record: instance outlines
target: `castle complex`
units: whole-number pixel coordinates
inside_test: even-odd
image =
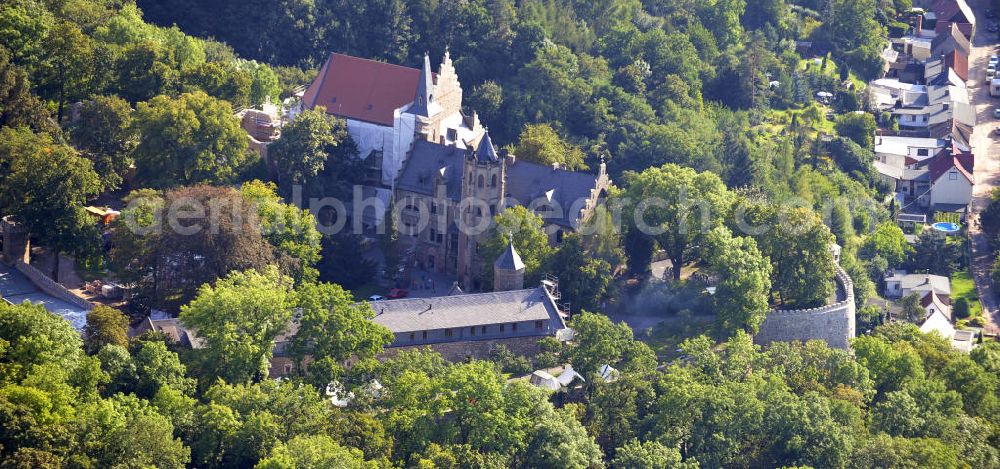
[[[302,108],[324,107],[327,113],[344,119],[369,172],[364,193],[378,197],[388,207],[392,201],[400,212],[398,228],[414,263],[422,268],[455,275],[464,287],[477,290],[490,288],[477,282],[485,264],[478,256],[479,242],[487,233],[492,217],[510,205],[525,205],[544,218],[551,243],[559,243],[565,233],[575,231],[601,201],[611,184],[603,162],[596,175],[517,160],[514,154],[500,155],[475,112],[462,110],[462,88],[447,50],[436,74],[432,73],[428,55],[420,70],[333,53],[303,96]],[[361,218],[364,225],[371,228],[380,224],[386,215],[371,210],[352,216]]]

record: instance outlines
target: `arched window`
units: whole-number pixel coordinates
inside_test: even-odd
[[[494,173],[491,178],[491,187],[496,187],[497,185],[497,177]]]
[[[483,175],[479,175],[477,184],[479,188],[483,188],[484,186],[484,182],[485,180]]]

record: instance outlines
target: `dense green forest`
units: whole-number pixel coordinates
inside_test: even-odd
[[[1000,348],[991,342],[963,356],[945,341],[903,324],[878,325],[880,313],[870,306],[859,312],[859,337],[848,351],[817,342],[754,347],[750,339],[771,307],[819,305],[832,293],[830,242],[844,246],[841,264],[853,279],[859,307],[876,291],[872,281],[892,266],[938,266],[944,242],[929,236],[911,253],[871,172],[874,117],[866,112],[865,82],[878,75],[887,32],[911,6],[908,0],[506,0],[238,1],[7,0],[0,7],[0,210],[28,226],[36,243],[137,285],[130,311],[94,308],[82,335],[40,306],[0,304],[0,467],[419,467],[659,468],[676,467],[999,467]],[[663,234],[648,237],[626,223],[622,231],[567,237],[559,247],[548,246],[536,215],[522,208],[504,211],[482,249],[489,255],[514,242],[534,278],[556,272],[575,313],[573,342],[543,341],[545,352],[529,359],[499,349],[492,360],[450,364],[432,352],[406,352],[378,361],[392,334],[371,322],[372,310],[346,290],[367,284],[377,267],[357,260],[361,240],[353,236],[321,236],[313,215],[285,201],[292,183],[315,195],[345,196],[361,174],[342,120],[308,111],[287,126],[272,151],[280,173],[274,182],[250,151],[233,110],[289,97],[333,51],[417,66],[425,51],[439,58],[447,48],[454,59],[469,107],[479,113],[495,141],[527,157],[595,170],[605,157],[617,185],[613,201],[693,193],[714,204],[707,232],[690,234],[669,229],[688,217],[685,206],[669,206],[655,213]],[[691,262],[727,279],[710,301],[694,297],[705,286],[672,272],[672,314],[717,314],[717,326],[685,342],[666,364],[624,324],[592,312],[624,288],[622,274],[643,277],[657,249],[679,266]],[[225,200],[231,209],[213,236],[135,235],[161,208],[179,200]],[[127,325],[154,307],[175,311],[206,343],[192,351],[154,333],[128,340]],[[587,379],[577,390],[552,394],[508,378],[568,362]],[[82,207],[103,194],[128,204],[107,247]],[[274,342],[297,311],[301,327],[287,350],[295,365],[292,377],[266,379]],[[786,223],[802,229],[744,236],[726,216],[738,210],[756,224]],[[610,363],[622,374],[608,383],[595,372]],[[599,210],[590,223],[610,226],[611,214]],[[201,255],[197,264],[176,261],[178,252]],[[275,229],[244,229],[249,218]],[[834,95],[828,104],[813,99],[818,90]]]

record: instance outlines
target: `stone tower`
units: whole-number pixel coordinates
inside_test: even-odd
[[[502,210],[503,196],[505,192],[505,166],[500,158],[487,132],[474,148],[469,141],[463,170],[462,191],[462,201],[459,206],[462,225],[471,229],[459,229],[459,249],[458,266],[465,266],[458,273],[464,284],[475,290],[490,288],[485,285],[478,285],[476,280],[480,275],[483,264],[478,257],[478,245],[490,224],[493,217]]]
[[[494,262],[494,292],[520,290],[524,288],[524,278],[525,266],[513,245],[512,240],[504,251]]]
[[[30,251],[30,245],[29,234],[25,225],[17,223],[14,221],[12,216],[4,216],[0,222],[0,261],[9,265],[17,263],[29,263]]]

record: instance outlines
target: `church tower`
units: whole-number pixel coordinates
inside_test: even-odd
[[[494,292],[506,291],[519,290],[524,289],[524,280],[525,266],[515,248],[514,248],[512,240],[504,251],[494,262]]]

